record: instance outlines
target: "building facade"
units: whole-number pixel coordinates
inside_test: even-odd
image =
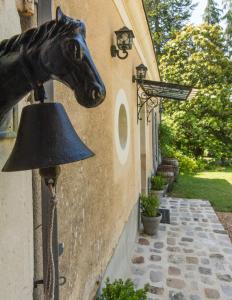
[[[142,108],[140,121],[137,117],[137,85],[131,81],[136,67],[142,63],[148,67],[147,79],[160,80],[155,56],[142,0],[89,0],[81,1],[69,0],[39,1],[39,8],[31,18],[18,13],[14,0],[1,0],[0,5],[0,36],[2,40],[30,27],[33,22],[41,23],[45,14],[49,19],[49,12],[54,18],[56,6],[60,6],[67,16],[85,21],[87,31],[87,43],[95,63],[105,85],[107,95],[105,101],[98,107],[89,109],[79,106],[72,91],[62,84],[54,81],[50,88],[53,100],[63,104],[76,131],[81,138],[96,155],[92,158],[79,162],[63,166],[58,185],[58,239],[63,245],[64,251],[59,260],[59,274],[67,279],[66,284],[60,287],[60,300],[92,300],[108,275],[112,279],[127,276],[127,264],[130,260],[130,255],[137,232],[139,220],[139,194],[148,190],[148,180],[156,167],[159,159],[158,146],[158,126],[160,119],[158,106],[150,116],[151,122],[147,122],[146,109]],[[1,280],[0,299],[13,300],[21,300],[42,299],[42,286],[33,291],[33,280],[42,278],[42,268],[41,207],[41,193],[40,180],[36,170],[17,173],[0,173],[0,195],[1,213],[0,222],[0,240],[1,244],[0,257],[1,265],[0,276]],[[135,36],[133,47],[127,59],[111,58],[110,46],[116,43],[114,31],[124,26],[132,29]],[[14,137],[0,139],[1,167],[6,160],[14,143]],[[20,114],[21,107],[28,104],[25,99],[20,102],[18,113]]]

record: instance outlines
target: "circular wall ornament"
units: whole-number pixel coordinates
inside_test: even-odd
[[[129,152],[130,130],[130,124],[129,119],[130,121],[129,112],[129,107],[125,91],[122,89],[120,89],[117,94],[116,98],[115,109],[114,119],[115,131],[115,139],[116,149],[119,160],[121,164],[125,164],[127,160]]]

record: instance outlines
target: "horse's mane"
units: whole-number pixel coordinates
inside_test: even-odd
[[[33,28],[21,34],[13,36],[12,38],[3,40],[0,44],[0,57],[10,52],[18,51],[23,44],[27,50],[28,49],[33,46],[36,47],[40,46],[45,40],[53,38],[57,35],[61,35],[71,33],[73,29],[79,26],[78,21],[70,19],[64,23],[62,22],[58,22],[54,20],[47,22],[37,28]]]

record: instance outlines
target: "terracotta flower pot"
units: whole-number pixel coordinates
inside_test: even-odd
[[[162,159],[162,164],[167,165],[172,165],[176,167],[180,166],[179,165],[179,163],[177,159],[173,158],[166,157]]]
[[[179,174],[179,163],[177,159],[173,158],[163,158],[162,163],[162,165],[170,165],[174,167],[175,180],[176,180]]]
[[[166,178],[168,183],[172,182],[175,178],[175,167],[172,165],[165,165],[161,164],[161,166],[160,164],[157,170],[157,175],[159,175],[165,178]]]

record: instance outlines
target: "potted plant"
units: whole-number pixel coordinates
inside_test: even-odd
[[[141,195],[140,199],[141,211],[141,217],[144,229],[144,232],[149,235],[153,235],[157,233],[160,222],[162,217],[160,212],[159,211],[159,207],[160,203],[159,199],[157,195],[153,195],[149,194],[151,195]]]
[[[156,195],[160,198],[160,197],[164,196],[165,188],[164,190],[165,184],[165,180],[162,176],[158,175],[154,176],[152,176],[151,179],[151,194],[155,194]]]
[[[112,283],[111,284],[108,277],[106,281],[106,285],[102,290],[102,294],[96,299],[99,300],[122,300],[126,299],[141,300],[146,300],[147,298],[146,294],[148,289],[148,285],[147,287],[146,285],[144,289],[135,290],[134,284],[133,284],[132,280],[128,279],[124,282],[121,278],[116,280]]]

